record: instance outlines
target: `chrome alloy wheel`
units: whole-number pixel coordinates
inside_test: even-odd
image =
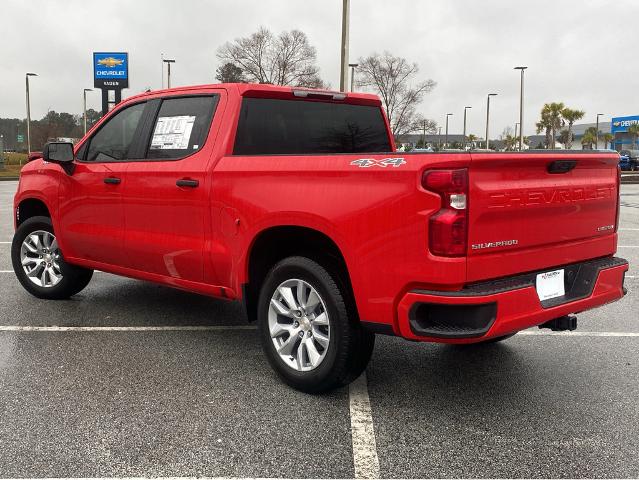
[[[60,254],[58,244],[55,237],[52,233],[42,230],[38,230],[29,234],[23,241],[20,251],[20,257],[22,266],[24,271],[31,282],[38,286],[47,288],[55,286],[62,280],[63,276],[60,269]]]
[[[279,285],[273,294],[270,303],[268,315],[268,325],[271,338],[277,352],[284,363],[295,370],[300,371],[310,371],[319,366],[324,359],[328,350],[330,339],[330,322],[328,312],[324,302],[317,291],[309,283],[299,279],[289,279]]]

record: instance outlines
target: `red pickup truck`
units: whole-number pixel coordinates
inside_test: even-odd
[[[408,153],[396,151],[385,115],[377,96],[247,84],[222,84],[150,92],[129,98],[108,114],[78,144],[52,143],[45,147],[42,158],[24,166],[15,200],[15,235],[11,251],[15,273],[25,289],[39,298],[62,299],[78,293],[89,283],[94,269],[158,283],[219,298],[243,302],[249,320],[257,320],[264,351],[271,365],[289,385],[315,393],[349,383],[364,370],[373,350],[375,332],[413,340],[462,344],[499,341],[537,324],[558,330],[575,328],[574,314],[622,298],[627,261],[615,257],[619,202],[618,155],[606,152],[492,152]]]

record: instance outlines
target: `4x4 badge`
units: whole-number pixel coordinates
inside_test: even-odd
[[[388,166],[399,167],[407,162],[402,158],[386,158],[381,160],[377,160],[369,158],[362,159],[358,159],[351,162],[351,165],[355,165],[362,168],[366,168],[374,166],[382,167],[384,168]]]

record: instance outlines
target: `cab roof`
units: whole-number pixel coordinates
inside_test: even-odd
[[[153,90],[129,97],[126,100],[142,98],[148,96],[156,96],[159,94],[174,94],[182,92],[188,92],[212,88],[223,88],[230,92],[236,92],[243,97],[294,99],[294,98],[319,100],[374,105],[381,105],[381,102],[377,96],[373,94],[356,92],[342,92],[324,89],[314,89],[302,87],[282,86],[266,84],[242,83],[222,83],[220,84],[209,84],[177,87],[169,89]]]

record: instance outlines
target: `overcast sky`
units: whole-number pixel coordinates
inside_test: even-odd
[[[491,102],[491,135],[497,136],[504,128],[518,122],[519,74],[511,68],[526,64],[525,134],[531,134],[543,102],[559,101],[588,112],[585,121],[594,121],[597,112],[612,116],[638,114],[639,62],[635,60],[638,34],[633,22],[639,17],[639,0],[351,0],[350,60],[385,50],[419,64],[421,79],[433,78],[438,83],[419,108],[423,114],[443,125],[445,113],[452,112],[450,132],[461,133],[464,106],[473,106],[469,116],[469,132],[483,136],[487,92],[499,93]],[[41,118],[49,109],[80,113],[82,88],[92,86],[92,51],[129,51],[131,87],[123,92],[125,97],[161,85],[160,53],[177,59],[172,72],[172,85],[212,83],[218,63],[214,53],[226,41],[250,34],[262,25],[276,32],[298,28],[306,33],[317,52],[322,78],[338,89],[342,0],[23,0],[0,0],[1,25],[0,30],[0,117],[25,117],[24,74],[28,71],[40,74],[31,81],[32,118]],[[89,93],[89,107],[100,109],[99,91]]]

